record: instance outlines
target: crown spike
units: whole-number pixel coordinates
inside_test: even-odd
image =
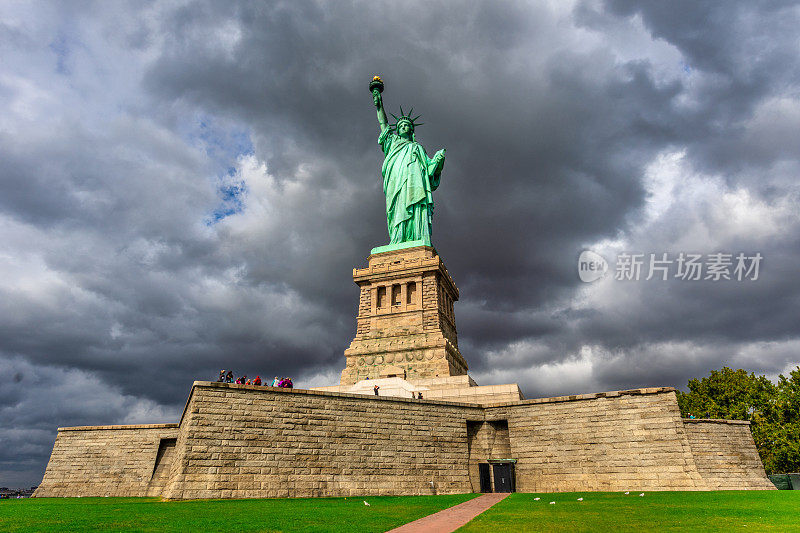
[[[416,120],[422,116],[418,115],[412,118],[413,112],[413,107],[409,109],[409,111],[407,114],[403,109],[400,105],[400,116],[390,113],[396,123],[390,126],[391,129],[396,129],[399,122],[406,121],[410,123],[413,129],[419,126],[425,123],[416,123]]]

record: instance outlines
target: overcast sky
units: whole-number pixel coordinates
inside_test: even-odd
[[[383,76],[387,110],[412,107],[423,116],[416,136],[430,154],[445,146],[448,156],[436,198],[433,241],[462,293],[456,309],[460,348],[479,384],[519,382],[527,397],[657,386],[677,386],[726,365],[771,376],[790,371],[800,361],[800,142],[800,10],[795,2],[494,2],[252,2],[22,2],[0,5],[0,487],[38,484],[59,426],[176,422],[193,380],[214,379],[221,368],[264,377],[291,375],[299,388],[338,383],[345,349],[354,336],[358,293],[351,269],[365,265],[370,248],[387,243],[377,124],[368,84],[374,73]],[[647,281],[651,253],[675,261],[681,253],[701,255],[702,279],[681,279],[676,261]],[[579,279],[578,258],[583,250],[595,251],[609,263],[606,277],[588,284]],[[644,254],[640,279],[620,280],[621,253]],[[706,279],[712,254],[731,254],[730,279]],[[761,257],[758,274],[735,276],[737,255]]]

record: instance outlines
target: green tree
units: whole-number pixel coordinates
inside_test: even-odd
[[[800,367],[790,373],[788,378],[780,374],[777,386],[764,376],[757,376],[742,369],[735,370],[726,367],[711,372],[707,378],[688,380],[689,393],[678,392],[678,401],[682,416],[687,417],[691,414],[698,418],[711,418],[749,420],[755,443],[768,474],[800,471]]]
[[[787,378],[780,374],[773,414],[770,420],[766,421],[764,432],[765,449],[764,454],[759,450],[767,470],[772,473],[800,472],[800,367],[796,367]]]
[[[678,393],[679,404],[683,416],[694,415],[699,418],[751,420],[754,413],[763,413],[769,409],[770,403],[774,398],[777,390],[776,386],[764,376],[757,376],[742,369],[735,370],[725,367],[720,370],[711,371],[710,376],[700,379],[691,379],[688,383],[689,393]]]

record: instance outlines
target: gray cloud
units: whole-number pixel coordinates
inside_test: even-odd
[[[552,5],[506,2],[390,5],[296,2],[253,4],[198,2],[185,6],[158,3],[99,3],[1,7],[0,46],[5,62],[0,77],[0,159],[0,375],[20,378],[0,380],[0,485],[38,483],[58,425],[174,421],[193,379],[209,379],[222,367],[264,375],[293,375],[300,386],[335,382],[354,331],[357,292],[349,276],[374,246],[386,242],[375,116],[365,84],[376,72],[386,80],[385,101],[391,110],[413,106],[425,121],[417,136],[430,152],[445,146],[449,157],[436,199],[434,240],[462,292],[457,309],[461,350],[479,383],[520,382],[528,397],[650,385],[684,385],[686,380],[728,363],[773,376],[797,364],[796,273],[800,237],[797,130],[799,125],[797,5],[597,2]],[[576,274],[578,253],[587,247],[601,253],[762,252],[762,276],[756,282],[614,281],[582,284]]]

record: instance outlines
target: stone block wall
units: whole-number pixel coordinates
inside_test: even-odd
[[[358,316],[369,316],[372,306],[372,300],[370,286],[362,286],[360,289]],[[357,329],[356,336],[364,336],[370,334],[371,321],[363,320],[361,321],[357,321]]]
[[[489,405],[517,401],[523,398],[522,394],[517,384],[504,384],[502,385],[478,386],[456,389],[447,388],[437,389],[431,389],[425,393],[425,398],[440,400],[472,403],[486,406]]]
[[[681,419],[673,388],[655,388],[509,402],[490,406],[425,399],[421,400],[205,382],[195,382],[179,425],[105,426],[60,429],[45,476],[35,496],[162,496],[173,499],[445,494],[478,491],[478,464],[493,460],[516,460],[516,488],[522,492],[747,489],[772,488],[763,471],[747,424],[722,421],[688,421]]]
[[[776,489],[767,477],[751,434],[749,422],[732,420],[692,419],[684,419],[685,428],[698,470],[705,480],[710,490]]]
[[[178,432],[178,424],[153,424],[147,425],[113,426],[91,426],[67,428],[59,428],[53,450],[42,481],[34,495],[40,497],[101,496],[146,496],[153,475],[161,440],[175,438]]]
[[[183,418],[170,480],[163,495],[168,498],[229,498],[456,493],[469,492],[467,419],[483,420],[483,409],[474,405],[405,399],[206,383],[196,383]]]
[[[697,470],[686,435],[673,388],[658,388],[530,400],[486,408],[486,420],[507,420],[510,434],[511,456],[517,459],[516,470],[517,490],[523,492],[609,491],[640,490],[702,490],[708,487]]]

